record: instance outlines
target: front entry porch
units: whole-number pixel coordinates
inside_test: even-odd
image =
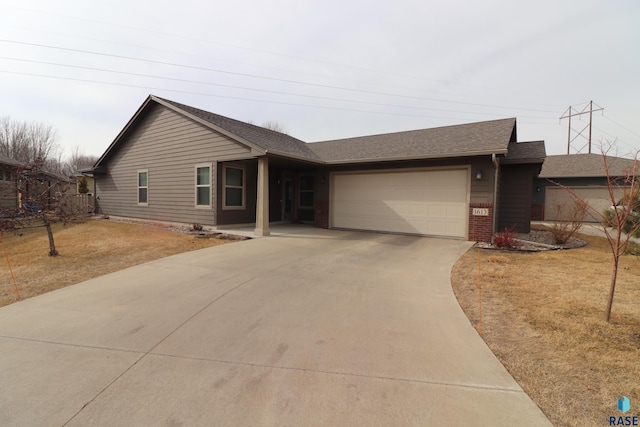
[[[321,186],[324,182],[320,169],[315,165],[304,162],[297,162],[286,159],[264,156],[259,158],[257,163],[256,222],[254,233],[257,236],[267,236],[271,234],[270,225],[277,222],[284,224],[301,223],[314,224],[315,216],[315,209]]]

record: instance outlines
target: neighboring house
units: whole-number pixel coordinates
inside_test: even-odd
[[[93,167],[97,212],[109,215],[214,226],[220,229],[241,224],[255,224],[256,235],[268,235],[270,221],[305,221],[321,228],[341,228],[448,237],[488,241],[497,229],[507,226],[526,232],[530,228],[531,199],[521,194],[531,194],[533,179],[539,171],[544,158],[544,142],[517,143],[516,118],[307,144],[294,137],[150,95]]]
[[[74,176],[76,181],[76,193],[79,194],[81,193],[80,188],[80,179],[84,178],[86,182],[88,191],[86,194],[92,195],[95,191],[95,182],[92,170],[93,170],[92,166],[81,166],[74,172]]]
[[[15,168],[21,166],[21,163],[6,156],[0,154],[0,209],[16,209],[19,207],[18,194],[18,188],[14,179]]]
[[[38,194],[38,199],[43,200],[54,199],[57,194],[67,193],[72,182],[64,176],[49,172],[39,172],[39,177],[34,181],[37,183],[34,188],[30,188],[26,180],[16,180],[16,173],[26,173],[25,165],[21,162],[15,160],[0,154],[0,211],[0,215],[11,215],[19,209],[29,206],[29,200],[31,194]],[[47,208],[51,206],[44,206]]]
[[[609,208],[612,204],[607,184],[607,178],[602,154],[589,153],[585,154],[553,155],[547,156],[538,177],[534,182],[533,203],[533,212],[532,216],[534,220],[568,220],[575,203],[572,194],[587,202],[590,207],[599,212]],[[625,177],[634,160],[625,158],[608,156],[606,158],[611,177],[615,179],[621,177]],[[599,218],[589,215],[584,220],[590,222],[598,222]]]

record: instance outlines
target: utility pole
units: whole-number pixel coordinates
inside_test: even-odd
[[[575,142],[577,138],[581,137],[587,139],[587,144],[576,150],[576,153],[580,153],[587,145],[588,149],[588,153],[591,153],[592,143],[592,127],[593,111],[603,111],[604,108],[597,105],[590,101],[582,109],[570,106],[560,118],[560,120],[568,118],[568,137],[567,154],[570,154],[571,149],[571,145]],[[580,116],[589,113],[589,123],[581,129],[577,130],[572,128],[572,117]],[[582,135],[588,128],[588,136]],[[572,132],[576,135],[572,138]]]

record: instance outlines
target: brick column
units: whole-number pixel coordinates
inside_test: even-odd
[[[469,215],[469,240],[472,241],[484,242],[491,243],[493,232],[493,204],[481,204],[477,203],[475,204],[470,204]],[[474,215],[474,208],[486,210],[488,211],[488,215]]]
[[[329,206],[327,201],[322,201],[320,202],[316,202],[314,207],[315,211],[314,222],[314,227],[327,229],[329,220],[328,215],[329,214],[328,210]]]

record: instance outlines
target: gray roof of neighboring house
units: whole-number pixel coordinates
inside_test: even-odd
[[[543,163],[546,156],[544,141],[532,141],[530,142],[511,142],[508,147],[508,153],[501,159],[501,163],[506,164],[533,163]]]
[[[3,155],[0,154],[0,164],[8,165],[13,166],[18,166],[22,165],[22,163],[7,156]]]
[[[506,153],[509,142],[515,138],[516,118],[505,119],[475,123],[393,133],[318,142],[310,144],[313,151],[321,158],[330,163],[342,163],[417,158],[436,158]]]
[[[588,153],[586,154],[580,154],[558,155],[547,156],[543,164],[539,178],[586,177],[604,177],[606,176],[602,154]],[[611,176],[624,176],[626,173],[626,169],[632,166],[634,161],[626,158],[607,156],[606,158],[609,168]]]
[[[0,154],[0,164],[4,165],[8,165],[14,167],[18,167],[25,168],[29,165],[19,161],[18,161],[7,156]],[[45,169],[42,169],[41,172],[42,173],[56,179],[65,181],[69,181],[69,178],[63,175],[53,172],[51,172]]]

